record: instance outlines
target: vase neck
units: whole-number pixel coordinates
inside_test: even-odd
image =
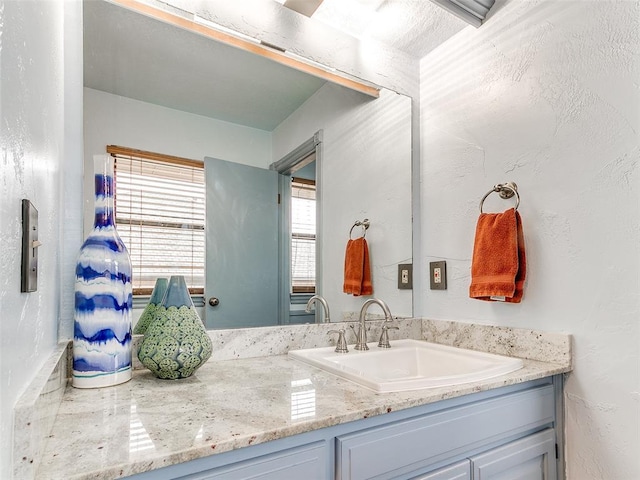
[[[179,308],[183,306],[193,307],[193,303],[188,290],[184,277],[180,275],[175,275],[170,277],[166,291],[162,303],[164,307],[168,308],[172,306]]]
[[[94,155],[95,179],[95,207],[94,228],[115,226],[114,201],[114,189],[115,185],[114,178],[114,169],[113,158],[108,155]]]

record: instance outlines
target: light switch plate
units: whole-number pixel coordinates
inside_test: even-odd
[[[398,264],[398,289],[412,289],[412,264]]]
[[[22,199],[22,224],[23,228],[22,245],[21,285],[21,292],[33,292],[37,290],[37,285],[38,255],[37,251],[40,244],[38,240],[38,212],[28,199]]]
[[[436,262],[430,262],[430,290],[447,290],[446,261],[438,261]]]

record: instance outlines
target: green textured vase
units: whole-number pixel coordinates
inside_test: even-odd
[[[169,281],[168,286],[161,305],[155,311],[154,318],[148,327],[138,351],[138,357],[142,364],[154,373],[159,379],[176,379],[189,377],[203,364],[208,360],[212,352],[212,343],[197,312],[189,295],[183,276],[172,276]]]
[[[157,278],[149,302],[139,318],[133,331],[134,334],[144,334],[155,317],[156,312],[161,304],[168,285],[168,278]]]

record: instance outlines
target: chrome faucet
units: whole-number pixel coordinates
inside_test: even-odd
[[[314,302],[318,302],[323,305],[325,315],[324,316],[323,323],[330,323],[330,316],[329,307],[327,301],[323,297],[318,295],[313,295],[308,301],[305,310],[306,313],[311,313],[311,306]]]
[[[373,299],[366,300],[361,309],[359,319],[359,329],[356,334],[357,338],[356,344],[354,347],[355,350],[368,350],[366,329],[365,325],[366,317],[366,313],[369,306],[375,303],[381,307],[385,315],[385,322],[391,321],[392,317],[389,308],[385,302],[379,299],[373,298]],[[355,328],[352,325],[351,328]]]

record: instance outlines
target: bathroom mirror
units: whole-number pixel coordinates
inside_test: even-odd
[[[411,98],[385,89],[375,98],[312,76],[102,0],[86,0],[84,5],[85,159],[113,144],[201,160],[206,157],[266,169],[320,132],[316,173],[319,193],[317,291],[328,300],[333,322],[353,318],[365,299],[342,293],[345,248],[353,222],[370,219],[366,237],[369,247],[374,296],[386,301],[394,315],[412,316],[412,291],[398,289],[397,264],[412,262],[411,169]],[[239,327],[297,323],[295,315],[283,320],[283,315],[266,315],[260,319],[237,323]],[[201,309],[208,327],[216,328],[215,308],[206,302]],[[291,295],[285,309],[298,313],[305,309],[297,295]],[[251,291],[240,291],[233,303],[252,297]],[[91,177],[85,174],[85,192],[91,192]],[[90,213],[85,216],[85,229],[91,224]],[[205,292],[205,299],[217,296],[215,292]],[[258,238],[254,247],[260,251],[262,245]],[[90,212],[92,199],[85,199]],[[353,239],[361,233],[353,229]]]

